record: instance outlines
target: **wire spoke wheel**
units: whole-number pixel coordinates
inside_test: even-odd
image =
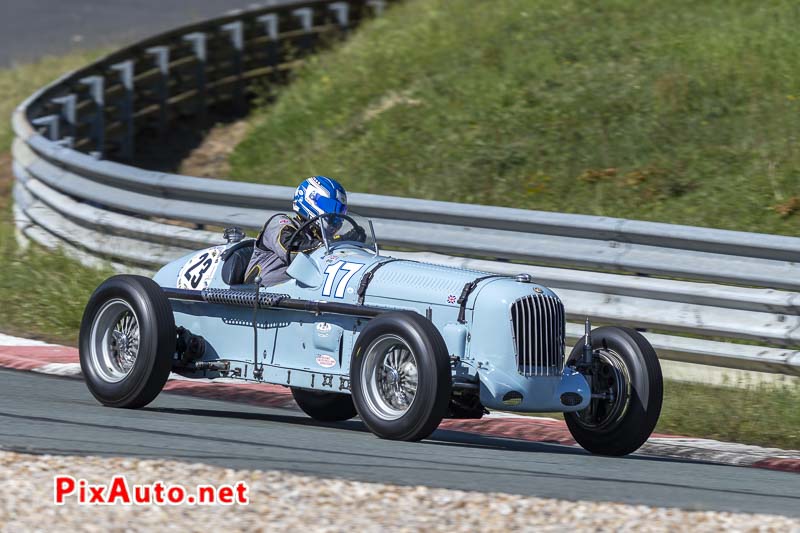
[[[92,395],[103,405],[122,408],[140,408],[154,400],[168,379],[176,351],[177,338],[172,307],[160,286],[151,279],[133,275],[116,275],[107,279],[93,293],[84,309],[79,338],[79,355],[81,371]]]
[[[428,437],[437,427],[447,412],[452,390],[451,365],[446,345],[437,328],[431,321],[416,313],[403,311],[385,313],[369,321],[359,335],[354,345],[350,366],[351,390],[354,406],[368,429],[381,438],[409,441],[417,441]]]
[[[138,319],[134,310],[127,302],[121,299],[112,299],[104,304],[97,313],[92,324],[90,347],[91,352],[90,361],[98,375],[110,383],[116,383],[128,376],[136,361],[139,352],[140,336]]]
[[[366,384],[366,399],[371,409],[384,420],[395,420],[403,415],[412,405],[416,396],[418,383],[418,369],[417,358],[411,349],[399,336],[386,334],[375,339],[367,348],[362,369],[362,382]]]

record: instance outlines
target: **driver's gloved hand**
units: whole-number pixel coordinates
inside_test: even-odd
[[[361,227],[357,226],[347,232],[340,237],[340,240],[345,241],[349,241],[366,242],[366,234],[365,230]]]

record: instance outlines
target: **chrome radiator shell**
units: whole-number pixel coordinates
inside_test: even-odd
[[[557,375],[562,371],[564,362],[565,342],[565,315],[563,303],[558,297],[542,294],[534,294],[517,299],[510,307],[510,319],[518,369],[519,373],[527,377]]]

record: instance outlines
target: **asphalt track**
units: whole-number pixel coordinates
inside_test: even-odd
[[[124,44],[194,21],[205,19],[228,11],[268,2],[251,0],[0,0],[0,67],[6,67],[16,63],[29,62],[45,55],[61,55],[72,50]]]
[[[569,447],[479,436],[450,431],[437,431],[431,439],[417,444],[381,440],[368,433],[359,420],[338,424],[320,424],[292,410],[266,408],[164,393],[153,404],[139,411],[103,408],[91,396],[82,381],[0,369],[0,449],[31,453],[126,456],[144,458],[165,458],[245,469],[276,469],[328,477],[483,491],[498,491],[571,500],[599,500],[703,510],[723,510],[800,516],[800,476],[791,473],[640,456],[621,458],[596,457]]]

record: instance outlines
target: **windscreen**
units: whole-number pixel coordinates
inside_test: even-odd
[[[341,244],[345,243],[373,250],[377,250],[377,243],[372,225],[368,219],[359,215],[353,213],[349,213],[345,215],[337,214],[326,214],[319,217],[318,223],[327,246],[330,249],[334,248]]]

